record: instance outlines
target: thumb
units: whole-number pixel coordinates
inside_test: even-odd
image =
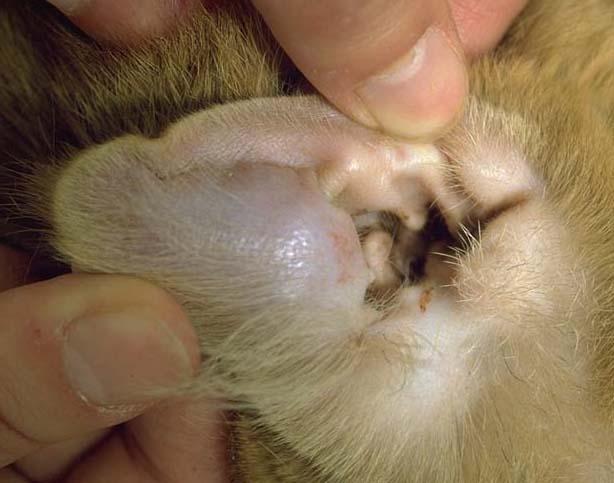
[[[115,276],[69,275],[0,293],[0,437],[0,468],[42,447],[131,419],[165,394],[170,394],[193,377],[199,360],[196,336],[182,311],[163,291],[138,280]]]
[[[349,0],[331,0],[327,2],[313,2],[309,0],[253,0],[277,39],[292,59],[314,86],[344,113],[365,124],[403,137],[420,138],[435,137],[453,121],[462,104],[467,88],[467,78],[462,51],[446,0],[419,3],[414,0],[371,0],[360,2]]]

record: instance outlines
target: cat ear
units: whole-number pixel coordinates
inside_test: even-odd
[[[281,303],[300,299],[304,304],[361,306],[370,277],[350,214],[331,203],[318,183],[317,166],[338,156],[359,156],[364,141],[349,132],[361,129],[315,98],[255,99],[212,108],[182,119],[155,140],[130,135],[91,149],[71,161],[58,177],[52,201],[53,244],[72,266],[83,271],[126,273],[147,277],[187,297],[229,298],[230,294],[259,293],[262,303],[272,304],[275,297]]]
[[[156,139],[127,136],[93,148],[73,159],[59,176],[52,199],[54,245],[76,269],[143,275],[165,284],[188,280],[182,290],[193,290],[194,280],[201,276],[219,277],[220,288],[232,278],[239,284],[275,287],[274,293],[317,299],[318,303],[327,303],[321,292],[330,295],[330,303],[361,305],[370,277],[351,215],[367,211],[393,211],[415,230],[423,227],[432,200],[454,207],[456,203],[445,193],[441,170],[443,159],[435,147],[398,142],[351,122],[316,97],[255,99],[212,108],[182,119]]]
[[[417,233],[425,224],[431,205],[437,204],[452,234],[470,214],[495,211],[524,196],[534,182],[520,155],[506,156],[505,145],[489,149],[487,135],[471,147],[462,139],[451,147],[451,159],[446,159],[435,146],[395,140],[351,122],[317,97],[288,97],[250,100],[214,107],[181,119],[155,140],[129,135],[88,150],[70,162],[57,179],[51,204],[55,246],[76,269],[142,275],[167,285],[190,279],[181,290],[191,291],[198,276],[217,277],[220,290],[232,279],[248,286],[275,287],[274,292],[321,303],[361,305],[368,282],[375,276],[367,267],[351,216],[366,212],[390,212],[396,214],[407,229]]]
[[[432,202],[455,204],[447,196],[442,170],[446,161],[433,146],[407,144],[354,124],[317,98],[255,99],[213,108],[182,119],[156,139],[126,136],[88,150],[70,161],[56,178],[51,201],[52,244],[70,265],[81,271],[136,275],[152,281],[171,291],[187,307],[201,337],[204,354],[233,370],[234,378],[239,374],[263,386],[252,390],[272,394],[286,391],[266,391],[266,384],[283,387],[277,368],[257,366],[277,356],[302,370],[347,358],[347,346],[383,315],[366,302],[369,284],[378,277],[376,265],[386,263],[388,254],[365,254],[352,216],[366,212],[395,211],[413,231],[422,227]]]

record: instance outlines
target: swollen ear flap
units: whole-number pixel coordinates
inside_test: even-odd
[[[145,277],[169,289],[190,307],[211,353],[247,320],[260,317],[262,330],[278,331],[283,324],[290,340],[309,340],[314,351],[322,348],[313,342],[326,334],[327,344],[359,334],[380,315],[364,303],[369,283],[378,277],[374,265],[386,263],[387,253],[371,256],[367,265],[352,216],[366,211],[391,211],[400,215],[414,231],[422,227],[430,205],[435,199],[453,209],[457,201],[446,193],[441,172],[445,161],[435,148],[398,142],[354,124],[314,96],[252,100],[213,108],[182,119],[157,139],[127,136],[88,150],[70,162],[57,178],[52,203],[53,244],[61,255],[77,270],[129,274]],[[225,319],[224,325],[209,331],[218,319]]]
[[[465,162],[455,171],[435,147],[395,140],[356,125],[314,96],[250,100],[212,108],[180,120],[157,139],[127,136],[89,150],[72,160],[57,178],[52,203],[53,244],[71,265],[81,271],[123,273],[146,277],[170,289],[185,301],[211,304],[231,300],[232,314],[253,313],[288,304],[313,311],[346,310],[362,312],[368,284],[386,276],[392,239],[369,237],[363,249],[351,216],[367,212],[388,212],[396,215],[413,240],[426,223],[430,207],[436,203],[453,234],[475,206],[465,201],[472,193],[458,193],[457,178],[473,191],[471,180],[491,179],[482,164]],[[336,326],[337,333],[360,332],[372,315],[350,318]],[[498,179],[492,191],[497,197],[516,186]]]
[[[321,161],[317,156],[325,149],[316,132],[326,130],[338,115],[317,100],[296,98],[250,101],[208,110],[185,119],[170,128],[161,138],[152,140],[129,136],[92,149],[72,161],[58,179],[53,201],[54,244],[70,263],[82,270],[134,274],[150,278],[191,299],[202,297],[212,300],[227,298],[229,289],[238,293],[258,291],[268,305],[275,297],[280,301],[299,300],[308,305],[361,305],[368,281],[368,275],[352,220],[347,213],[330,204],[318,186],[314,169]],[[300,118],[290,123],[284,113],[293,105]],[[349,123],[339,116],[339,123]],[[328,301],[322,293],[332,295]]]
[[[562,242],[548,245],[554,238],[547,210],[536,199],[491,221],[483,236],[461,254],[454,254],[452,271],[428,253],[437,243],[424,232],[433,222],[426,219],[436,204],[452,235],[479,208],[488,211],[490,204],[524,193],[526,179],[507,184],[489,171],[489,159],[479,157],[472,162],[446,159],[434,146],[408,144],[355,125],[317,98],[256,99],[210,109],[181,120],[156,140],[128,136],[89,150],[73,160],[58,177],[53,194],[52,221],[57,234],[53,243],[71,264],[81,270],[131,274],[147,278],[169,289],[183,302],[200,335],[205,362],[201,385],[252,410],[264,424],[307,459],[324,462],[327,475],[351,467],[351,474],[370,475],[375,463],[380,474],[413,462],[417,442],[439,443],[466,413],[468,401],[479,400],[494,367],[495,378],[508,376],[490,357],[483,366],[476,357],[512,340],[525,348],[526,338],[512,321],[543,317],[543,300],[562,299],[556,280],[565,259]],[[423,276],[411,286],[404,271],[412,251],[425,259]],[[395,229],[383,229],[379,212],[395,213]],[[472,191],[483,182],[490,182],[488,196],[480,198]],[[385,271],[397,258],[402,276]],[[503,271],[505,290],[493,290]],[[395,450],[373,454],[382,447]],[[345,473],[337,480],[351,480]]]
[[[148,277],[192,298],[203,295],[195,282],[202,279],[207,288],[223,289],[231,279],[235,291],[268,290],[267,299],[287,297],[317,306],[361,306],[370,277],[350,215],[366,211],[393,211],[414,231],[421,229],[432,201],[453,212],[459,202],[445,190],[442,172],[444,160],[434,147],[400,143],[354,124],[314,96],[252,100],[213,108],[182,119],[156,140],[128,136],[88,150],[68,164],[58,178],[53,197],[54,246],[79,270],[128,273]]]

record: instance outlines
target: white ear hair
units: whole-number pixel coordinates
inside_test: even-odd
[[[483,391],[507,376],[491,354],[504,343],[531,353],[537,337],[527,340],[514,322],[530,306],[533,326],[544,319],[546,309],[538,304],[576,289],[551,282],[566,270],[563,243],[558,241],[538,263],[531,258],[535,250],[563,237],[551,228],[548,209],[533,199],[507,214],[507,188],[524,195],[526,175],[516,184],[503,184],[483,168],[487,160],[458,159],[454,168],[436,147],[398,141],[354,124],[315,97],[255,99],[213,108],[182,119],[156,140],[128,136],[91,149],[71,161],[57,179],[52,202],[55,246],[75,268],[85,271],[121,273],[145,277],[170,290],[183,303],[199,333],[205,362],[200,386],[253,409],[264,425],[280,435],[303,455],[329,465],[330,474],[369,474],[373,463],[387,482],[403,465],[407,471],[426,449],[451,440],[450,433],[466,415],[468,406],[482,402]],[[386,263],[388,254],[365,256],[351,215],[383,211],[395,213],[407,230],[421,230],[431,206],[437,204],[451,232],[458,231],[477,208],[497,211],[501,202],[506,215],[489,222],[493,228],[458,258],[446,286],[398,287],[396,301],[380,311],[365,300],[376,265]],[[489,196],[465,203],[482,181],[490,184]],[[513,276],[499,284],[482,283],[491,272],[499,281],[501,268]],[[538,361],[543,374],[556,364],[536,356],[522,361]],[[533,393],[517,391],[512,396],[530,401]],[[559,346],[566,348],[568,334],[563,334]],[[476,303],[462,304],[462,295]]]

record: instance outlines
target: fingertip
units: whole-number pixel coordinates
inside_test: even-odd
[[[452,40],[448,39],[440,29],[429,27],[409,52],[383,71],[364,81],[355,91],[360,104],[359,111],[366,111],[380,129],[394,135],[407,138],[434,138],[448,127],[457,116],[462,107],[468,88],[467,74],[462,54]]]
[[[198,363],[198,346],[187,319],[180,306],[158,288],[138,279],[115,276],[73,274],[0,292],[0,352],[3,356],[0,385],[4,390],[0,403],[0,419],[7,424],[0,425],[0,439],[5,443],[0,454],[0,466],[13,462],[39,448],[41,444],[53,444],[94,430],[111,426],[130,419],[165,398],[179,394],[192,382]]]
[[[166,33],[174,27],[198,4],[198,0],[178,0],[174,1],[158,0],[47,0],[61,11],[76,25],[89,35],[98,40],[120,45],[129,45],[136,44],[146,39],[162,35]]]
[[[192,371],[196,372],[200,368],[201,360],[200,342],[194,327],[183,308],[175,297],[166,290],[158,286],[138,278],[109,275],[78,275],[99,279],[101,284],[113,284],[115,293],[122,293],[130,310],[134,307],[145,317],[156,317],[164,321],[165,325],[173,336],[186,352]],[[120,301],[118,297],[118,307]]]
[[[4,320],[0,327],[0,350],[6,357],[7,364],[0,376],[8,374],[21,384],[15,384],[13,397],[0,404],[0,410],[9,421],[25,411],[30,417],[20,424],[23,432],[40,440],[52,442],[123,421],[165,398],[180,394],[191,384],[200,364],[198,339],[181,306],[163,290],[142,280],[122,276],[71,274],[0,293],[0,310]]]
[[[63,360],[68,379],[74,389],[85,401],[96,406],[113,407],[146,404],[160,397],[171,395],[183,385],[187,385],[194,376],[194,372],[187,349],[179,340],[170,328],[168,323],[157,314],[147,314],[145,310],[137,309],[88,314],[71,322],[65,330],[63,345]]]
[[[63,349],[64,367],[75,390],[89,403],[102,406],[116,406],[146,403],[153,399],[173,394],[181,387],[189,384],[200,366],[200,352],[197,335],[183,310],[170,294],[158,287],[140,279],[117,276],[75,274],[55,280],[66,295],[73,291],[81,296],[80,304],[72,309],[72,317],[66,317],[69,321],[63,329]]]
[[[42,303],[62,312],[66,320],[77,320],[93,314],[129,314],[138,319],[163,320],[165,330],[169,331],[186,352],[191,366],[195,372],[200,365],[200,353],[199,340],[195,330],[179,302],[167,291],[156,285],[139,278],[119,275],[72,273],[30,286],[36,288]],[[59,299],[65,302],[64,307],[57,303]]]
[[[461,109],[467,90],[467,76],[464,57],[447,1],[417,2],[398,0],[351,2],[344,0],[333,0],[326,2],[297,1],[297,8],[290,11],[278,0],[253,0],[282,46],[316,89],[343,112],[364,125],[401,137],[413,139],[435,138],[453,122]]]

